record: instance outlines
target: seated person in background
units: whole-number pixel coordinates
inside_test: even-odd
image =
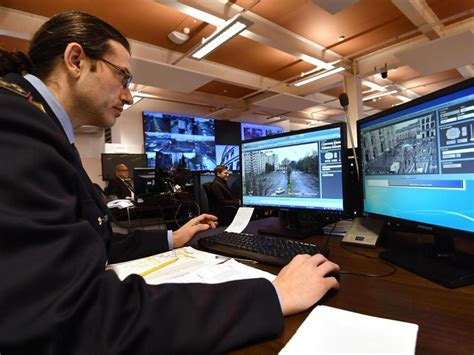
[[[219,225],[229,225],[231,222],[240,204],[239,200],[233,193],[227,183],[229,177],[229,173],[226,166],[219,165],[214,168],[215,177],[210,186],[210,197],[209,205],[211,212],[218,217]],[[228,208],[230,206],[235,207],[234,211]]]
[[[128,197],[133,198],[133,193],[134,194],[132,181],[129,177],[129,172],[128,167],[124,164],[117,164],[115,167],[115,171],[116,177],[114,180],[110,180],[108,184],[107,191],[107,195],[115,195],[119,199],[124,199]]]

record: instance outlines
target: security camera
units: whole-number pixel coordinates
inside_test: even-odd
[[[388,75],[387,69],[386,71],[385,69],[381,71],[380,74],[382,79],[387,79]]]

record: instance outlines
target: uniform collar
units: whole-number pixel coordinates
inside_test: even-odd
[[[64,109],[46,86],[40,79],[35,76],[31,74],[24,75],[24,77],[38,92],[43,98],[49,106],[57,118],[67,136],[70,143],[73,144],[75,140],[73,129],[71,121],[69,117]]]

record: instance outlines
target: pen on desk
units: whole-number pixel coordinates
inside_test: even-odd
[[[144,277],[150,274],[151,273],[156,271],[160,269],[177,261],[178,260],[177,256],[176,258],[173,258],[154,267],[150,269],[140,273],[140,276]]]
[[[217,255],[214,257],[217,259],[223,259],[223,261],[218,264],[222,264],[228,261],[229,260],[233,259],[240,262],[244,262],[254,264],[258,264],[258,262],[254,260],[249,259],[245,259],[233,257],[228,257]]]

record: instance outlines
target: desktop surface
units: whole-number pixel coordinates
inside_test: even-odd
[[[474,328],[474,286],[468,286],[456,289],[448,289],[398,267],[393,275],[379,278],[362,277],[340,273],[340,290],[330,291],[318,304],[329,306],[373,316],[415,323],[419,325],[416,349],[416,354],[474,354],[474,338],[471,333]],[[391,268],[378,260],[378,253],[385,249],[380,246],[373,249],[351,247],[347,248],[370,256],[376,259],[370,259],[353,253],[341,247],[342,237],[331,236],[329,240],[330,260],[339,264],[342,271],[349,271],[363,273],[383,274],[389,272]],[[277,354],[291,338],[311,310],[285,318],[285,331],[280,337],[248,346],[232,352],[230,354]],[[256,233],[258,229],[275,222],[276,218],[272,217],[251,222],[244,232]],[[281,268],[258,263],[257,268],[277,274]],[[326,236],[314,236],[303,240],[317,244],[325,242]],[[388,235],[386,241],[392,243],[399,242],[399,235]],[[201,233],[197,238],[214,233],[214,230]],[[413,238],[400,239],[404,242],[413,242]],[[420,235],[417,239],[423,240],[426,236]]]

